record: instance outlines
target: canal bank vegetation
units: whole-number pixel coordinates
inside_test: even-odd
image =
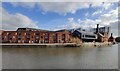
[[[100,42],[82,42],[84,43],[80,42],[81,41],[77,39],[79,38],[72,38],[70,41],[70,43],[56,43],[50,44],[48,43],[44,44],[46,43],[42,44],[34,43],[33,44],[27,43],[3,43],[0,45],[5,46],[9,45],[12,46],[27,46],[31,47],[35,46],[36,48],[36,46],[41,47],[100,47],[112,45],[114,43],[108,42],[104,43]],[[117,40],[119,43],[118,39]]]

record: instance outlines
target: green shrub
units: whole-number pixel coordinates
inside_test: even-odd
[[[120,42],[120,37],[118,37],[116,38],[115,39],[116,42]]]

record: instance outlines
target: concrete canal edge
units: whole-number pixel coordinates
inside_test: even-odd
[[[32,46],[45,47],[96,47],[109,46],[110,44],[110,46],[114,44],[112,43],[101,43],[97,42],[93,43],[94,42],[87,42],[89,43],[86,42],[84,43],[79,44],[73,43],[61,43],[47,44],[35,44],[37,43],[30,44],[26,43],[20,44],[22,43],[13,43],[15,44],[11,43],[4,43],[0,44],[0,45],[5,46],[14,46],[12,45],[21,46],[27,46],[32,47],[30,46],[34,47]]]

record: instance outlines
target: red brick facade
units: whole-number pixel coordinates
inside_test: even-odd
[[[68,34],[71,34],[67,31],[55,31],[57,32],[49,31],[4,31],[2,34],[2,42],[5,43],[68,43],[70,39],[70,35]]]
[[[98,38],[97,40],[100,42],[104,42],[104,43],[108,42],[108,36],[109,36],[107,32],[105,32],[102,34],[99,33],[97,34]]]
[[[105,32],[103,38],[103,42],[108,42],[108,36],[109,36],[107,32]]]

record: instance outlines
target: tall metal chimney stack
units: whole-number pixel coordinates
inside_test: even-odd
[[[96,35],[99,31],[99,24],[97,24],[96,33]]]

